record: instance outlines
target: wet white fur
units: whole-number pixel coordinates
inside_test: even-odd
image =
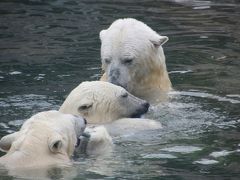
[[[162,45],[168,41],[168,37],[159,35],[148,26],[142,22],[131,18],[127,18],[125,19],[118,19],[111,24],[109,28],[100,32],[101,46],[101,50],[102,68],[105,73],[100,80],[111,82],[111,71],[118,69],[121,74],[117,79],[117,83],[126,88],[126,90],[136,96],[151,102],[160,102],[167,92],[171,90],[171,83],[169,79],[165,62],[165,56],[163,50]],[[127,59],[131,59],[133,60],[131,64],[126,64],[123,62]]]
[[[145,101],[133,96],[133,95],[129,94],[126,90],[119,86],[117,86],[107,82],[97,81],[82,82],[79,86],[72,90],[62,105],[59,110],[61,112],[70,114],[79,115],[88,120],[88,124],[101,124],[108,123],[123,117],[129,117],[136,111],[140,108]],[[81,106],[89,106],[91,107],[85,110],[81,110]],[[124,98],[121,96],[127,93],[128,97]]]
[[[37,114],[33,116],[29,119],[25,121],[21,128],[18,132],[5,136],[0,140],[0,146],[1,150],[7,151],[7,154],[0,158],[0,164],[10,169],[17,169],[45,167],[50,165],[67,164],[71,163],[70,159],[74,151],[77,139],[83,132],[86,126],[82,118],[67,114],[63,114],[57,111],[46,111]]]

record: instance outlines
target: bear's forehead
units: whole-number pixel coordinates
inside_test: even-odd
[[[72,98],[82,99],[86,99],[86,98],[91,100],[92,99],[100,98],[101,99],[103,97],[111,98],[115,98],[126,91],[122,87],[112,84],[108,82],[100,81],[93,81],[89,82],[84,82],[82,83],[76,88],[74,94],[76,95]]]
[[[35,115],[28,120],[29,122],[36,123],[44,123],[55,124],[57,125],[55,126],[60,125],[58,121],[65,122],[63,121],[70,122],[75,118],[73,115],[69,114],[64,114],[57,111],[50,111],[46,112],[42,112]]]
[[[119,30],[126,29],[133,29],[146,32],[148,33],[150,32],[154,32],[151,28],[144,23],[135,19],[129,18],[125,19],[121,19],[114,22],[112,24],[109,28],[110,29],[121,29]]]
[[[119,86],[117,86],[111,83],[102,81],[94,81],[90,82],[83,82],[79,87],[79,91],[83,91],[81,92],[88,91],[90,92],[93,91],[91,92],[98,91],[96,92],[101,91],[113,91],[111,92],[116,91],[121,91],[123,88]]]
[[[103,44],[108,43],[114,43],[129,44],[133,44],[139,42],[149,42],[146,40],[150,39],[149,33],[146,33],[145,31],[134,29],[124,29],[120,30],[108,30],[102,42]]]
[[[36,139],[41,140],[45,139],[46,141],[48,137],[52,132],[54,131],[47,126],[43,126],[35,123],[26,129],[19,131],[19,135],[18,136],[12,145],[15,148],[19,148],[27,142],[37,141],[36,140]]]
[[[140,39],[144,38],[148,38],[152,36],[158,34],[148,26],[145,24],[139,21],[130,19],[124,19],[126,20],[118,21],[114,22],[107,30],[106,35],[103,37],[110,37],[110,38],[114,36],[114,37],[116,36],[124,38],[131,38],[136,40],[140,38]]]
[[[113,88],[101,87],[94,87],[96,88],[88,91],[86,91],[86,95],[87,95],[93,98],[96,97],[109,97],[109,98],[113,96],[115,97],[116,96],[121,93],[121,90],[117,88]]]
[[[83,93],[82,91],[81,97],[85,97],[84,98],[85,99],[94,100],[98,99],[102,99],[103,97],[109,99],[116,99],[116,97],[117,97],[123,92],[120,89],[116,88],[100,87],[96,87],[93,89],[86,89]],[[84,99],[82,98],[80,98],[80,99]]]
[[[127,33],[121,34],[120,32],[118,33],[112,33],[110,32],[108,37],[108,34],[106,35],[107,37],[102,40],[101,54],[105,57],[120,56],[134,57],[140,54],[146,50],[151,47],[152,43],[151,45],[150,37],[149,39],[146,35],[142,35],[139,33]]]

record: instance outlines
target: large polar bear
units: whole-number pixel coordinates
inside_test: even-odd
[[[102,81],[107,81],[121,86],[134,95],[152,103],[156,103],[166,98],[166,93],[171,90],[171,83],[168,74],[165,62],[165,56],[163,50],[162,45],[168,41],[168,37],[159,35],[144,23],[132,18],[128,18],[124,19],[119,19],[113,22],[109,28],[100,32],[101,46],[101,50],[102,70],[105,72],[101,78]]]
[[[102,154],[102,152],[111,152],[113,143],[112,142],[112,137],[115,137],[135,133],[139,131],[146,130],[150,130],[157,129],[161,128],[161,124],[157,121],[146,119],[141,119],[137,118],[148,111],[149,105],[147,102],[136,97],[127,92],[124,88],[107,82],[101,81],[91,81],[87,82],[83,82],[70,93],[58,111],[70,114],[79,115],[87,119],[88,122],[88,126],[85,131],[91,135],[86,148],[86,154]]]
[[[102,124],[111,122],[118,119],[126,117],[126,118],[131,117],[135,118],[140,116],[148,111],[149,105],[146,101],[138,98],[134,96],[129,93],[123,88],[107,82],[99,81],[91,81],[87,82],[83,82],[78,86],[74,89],[70,93],[62,105],[59,110],[61,112],[75,115],[79,115],[83,117],[87,120],[89,124]]]
[[[74,151],[77,141],[78,137],[82,135],[86,126],[86,122],[83,118],[74,116],[69,114],[64,114],[57,111],[47,111],[36,114],[29,119],[25,121],[20,130],[12,134],[3,137],[0,141],[0,149],[8,153],[0,158],[0,164],[11,170],[11,169],[42,168],[53,165],[66,165],[71,163],[70,159]]]

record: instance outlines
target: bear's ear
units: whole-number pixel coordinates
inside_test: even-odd
[[[1,138],[0,143],[0,150],[4,152],[10,151],[8,150],[10,149],[12,144],[15,140],[18,135],[18,132],[16,132],[5,136]]]
[[[54,134],[50,137],[48,139],[48,146],[51,152],[56,153],[62,152],[61,151],[61,150],[63,143],[62,137],[57,133]]]
[[[159,37],[155,40],[150,40],[157,49],[160,45],[161,46],[166,43],[169,39],[167,36],[157,36]]]
[[[105,36],[107,30],[102,30],[101,32],[100,30],[99,36],[101,41],[102,41],[104,36]]]

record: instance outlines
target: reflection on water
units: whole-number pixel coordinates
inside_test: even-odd
[[[100,64],[100,42],[98,36],[99,31],[109,26],[115,19],[123,17],[133,17],[143,21],[163,35],[169,36],[170,40],[164,46],[169,73],[175,90],[170,95],[172,101],[151,108],[147,116],[160,121],[164,127],[161,131],[152,131],[125,138],[123,137],[115,140],[116,148],[112,155],[105,157],[83,157],[77,158],[74,165],[66,175],[69,179],[74,177],[83,178],[115,178],[138,179],[163,177],[167,178],[206,179],[240,178],[239,162],[240,150],[240,115],[239,111],[240,97],[240,55],[239,51],[240,35],[240,20],[239,2],[232,0],[208,0],[166,0],[160,1],[142,0],[137,2],[133,1],[83,0],[53,0],[49,1],[41,0],[2,0],[0,5],[0,135],[2,136],[17,130],[25,120],[33,114],[40,111],[58,108],[68,93],[83,80],[97,80],[101,76]],[[51,171],[49,177],[53,179],[60,178],[68,169]],[[0,178],[8,178],[7,174],[0,170]]]

